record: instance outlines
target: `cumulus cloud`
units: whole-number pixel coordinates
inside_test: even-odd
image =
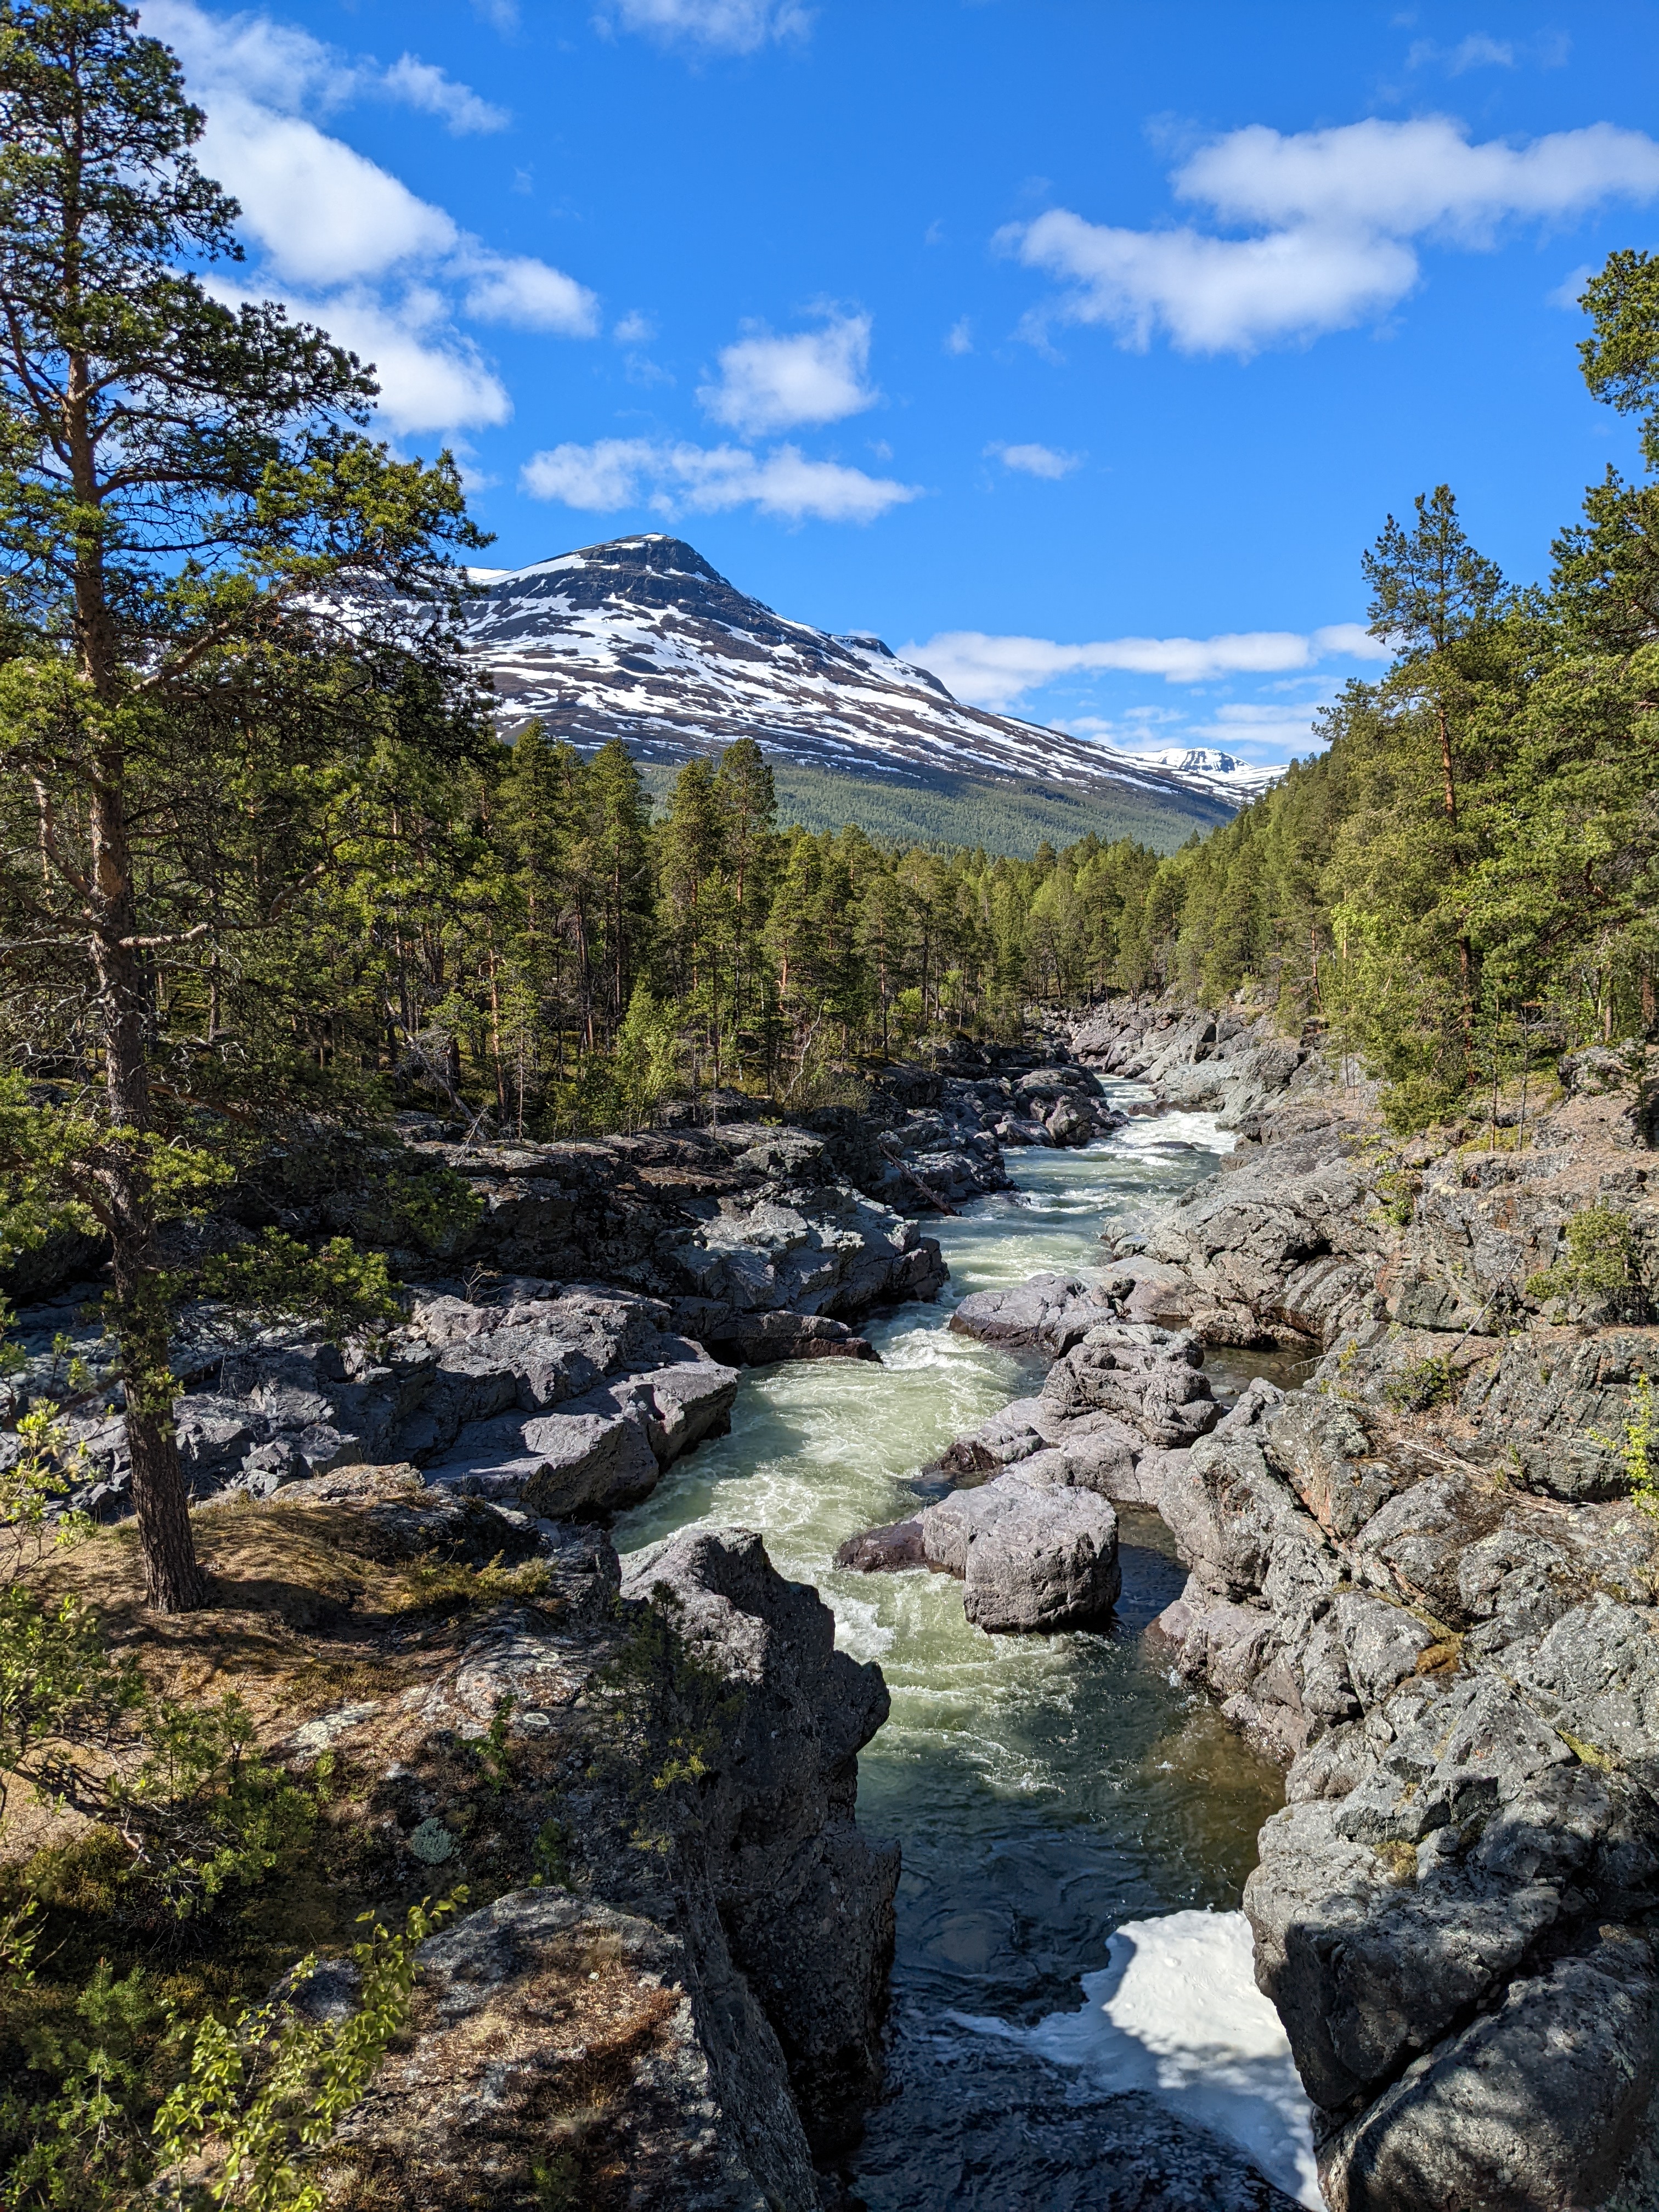
[[[759,328],[720,352],[718,380],[697,388],[697,398],[710,417],[745,435],[760,434],[805,424],[823,424],[839,420],[873,405],[879,395],[865,383],[872,325],[868,315],[832,316],[818,331],[780,337]]]
[[[416,288],[388,302],[362,289],[332,295],[325,300],[291,296],[287,303],[295,315],[324,326],[338,343],[374,365],[381,392],[380,414],[395,435],[498,426],[511,418],[510,395],[471,341],[451,324],[444,301],[437,294]]]
[[[407,52],[386,70],[380,82],[386,91],[409,106],[440,118],[453,135],[493,133],[507,128],[512,119],[507,112],[483,99],[466,86],[449,78],[441,67],[423,63]]]
[[[619,343],[633,345],[648,343],[657,335],[655,326],[649,318],[639,311],[630,311],[615,324],[611,336]]]
[[[653,35],[663,40],[740,52],[754,52],[768,43],[804,36],[811,27],[811,11],[793,0],[614,0],[610,18],[623,29]]]
[[[347,58],[306,33],[256,12],[216,17],[191,0],[143,0],[143,27],[175,47],[207,118],[200,158],[241,204],[241,231],[264,255],[248,279],[219,278],[214,289],[226,299],[269,293],[374,363],[381,388],[380,415],[395,433],[499,424],[512,413],[507,392],[458,319],[588,337],[599,329],[599,301],[574,278],[533,257],[500,255],[381,167],[322,128],[314,118],[359,97],[393,97],[438,116],[453,131],[497,129],[509,119],[465,87],[407,53],[390,69]]]
[[[954,324],[947,333],[944,343],[945,351],[955,356],[965,356],[974,351],[970,318],[963,316]]]
[[[1468,250],[1490,249],[1512,222],[1558,225],[1580,220],[1613,199],[1644,204],[1659,196],[1659,143],[1644,133],[1601,123],[1514,146],[1498,139],[1474,144],[1454,119],[1435,116],[1406,122],[1376,120],[1291,135],[1251,125],[1198,148],[1173,174],[1176,198],[1206,207],[1212,221],[1257,231],[1237,238],[1189,225],[1144,231],[1098,224],[1060,209],[997,234],[1003,248],[1071,288],[1032,321],[1034,335],[1049,318],[1113,327],[1124,344],[1144,349],[1160,329],[1183,351],[1243,353],[1350,326],[1394,305],[1413,289],[1420,271],[1415,241],[1426,240]]]
[[[469,276],[464,299],[467,313],[479,319],[571,337],[587,337],[596,334],[599,325],[598,301],[591,292],[564,273],[532,257],[496,255],[487,251],[457,258],[456,271]]]
[[[985,456],[999,458],[1008,470],[1048,480],[1060,480],[1081,465],[1082,456],[1033,442],[1009,444],[994,443],[984,448]]]
[[[711,512],[745,506],[793,522],[806,519],[864,523],[919,495],[919,489],[834,463],[810,459],[787,443],[763,456],[738,447],[700,447],[693,443],[611,438],[585,446],[568,442],[534,455],[521,471],[521,487],[532,495],[593,513],[645,505],[666,516],[684,511]]]
[[[242,210],[241,228],[262,246],[278,276],[304,285],[325,286],[375,276],[411,261],[429,262],[453,252],[461,242],[461,231],[445,210],[420,198],[388,172],[302,118],[280,114],[230,89],[209,90],[209,118],[201,149],[202,165],[233,193]]]
[[[1172,684],[1196,683],[1238,673],[1267,674],[1310,666],[1327,654],[1383,659],[1388,652],[1358,623],[1329,625],[1311,633],[1268,632],[1224,634],[1206,639],[1130,637],[1071,645],[1029,636],[951,631],[902,648],[900,656],[929,669],[958,697],[975,705],[1003,711],[1029,692],[1064,676],[1109,671],[1159,677]]]

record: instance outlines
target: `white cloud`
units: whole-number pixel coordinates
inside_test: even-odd
[[[428,261],[455,251],[462,234],[447,212],[421,199],[389,173],[302,118],[280,114],[232,91],[210,92],[209,118],[201,149],[202,165],[232,192],[242,207],[242,228],[260,243],[280,276],[305,284],[329,285],[377,275],[413,260]]]
[[[1498,139],[1471,145],[1462,128],[1448,117],[1431,117],[1398,124],[1373,119],[1334,129],[1285,136],[1262,125],[1249,125],[1198,150],[1174,179],[1178,196],[1206,203],[1224,220],[1320,227],[1405,236],[1434,230],[1467,244],[1488,244],[1498,224],[1510,216],[1559,222],[1583,216],[1610,198],[1647,201],[1659,192],[1659,143],[1643,133],[1602,123],[1544,137],[1518,149]]]
[[[736,447],[706,447],[641,439],[609,439],[587,446],[568,443],[534,455],[521,471],[521,487],[531,495],[593,513],[647,504],[660,514],[718,511],[747,505],[782,519],[869,522],[893,506],[919,496],[919,489],[833,463],[809,459],[789,444],[761,456]]]
[[[613,328],[612,336],[616,342],[630,346],[649,343],[657,335],[655,326],[647,316],[638,311],[632,311],[619,319]]]
[[[398,178],[319,126],[311,117],[361,96],[392,96],[439,115],[453,130],[494,129],[507,119],[469,89],[407,53],[389,71],[369,61],[351,62],[308,35],[254,12],[216,17],[191,0],[145,0],[143,27],[175,46],[207,116],[202,163],[241,204],[243,234],[264,250],[265,264],[214,287],[227,300],[270,293],[375,366],[383,422],[396,433],[501,423],[513,411],[507,391],[456,317],[586,337],[599,329],[599,301],[574,279],[533,257],[501,255],[462,229],[446,210],[418,197]]]
[[[193,88],[229,90],[288,114],[310,107],[326,111],[365,95],[386,97],[439,118],[454,133],[496,131],[509,125],[511,116],[443,71],[408,52],[386,70],[368,58],[353,59],[295,26],[277,22],[260,13],[212,15],[191,0],[143,0],[142,20],[144,31],[166,41],[178,54]]]
[[[511,418],[510,395],[470,340],[449,321],[444,299],[428,288],[414,287],[390,303],[364,288],[353,288],[321,298],[287,292],[283,302],[295,318],[319,325],[339,343],[374,365],[381,390],[379,415],[393,434],[496,426]],[[209,289],[231,306],[246,295],[246,286],[215,277]]]
[[[386,70],[381,81],[384,89],[407,105],[440,118],[453,135],[493,133],[507,128],[512,118],[507,111],[486,100],[466,86],[450,79],[440,66],[423,63],[407,52]]]
[[[947,333],[944,343],[946,352],[956,356],[965,356],[974,351],[970,319],[964,315],[954,324]]]
[[[1448,57],[1446,64],[1449,73],[1458,75],[1471,68],[1485,66],[1512,68],[1516,65],[1516,51],[1511,42],[1495,40],[1485,33],[1474,33],[1464,38]]]
[[[1511,68],[1516,67],[1516,48],[1511,41],[1495,40],[1485,33],[1477,33],[1467,36],[1455,46],[1444,49],[1431,40],[1414,40],[1407,55],[1407,66],[1414,69],[1434,64],[1442,64],[1449,75],[1460,75],[1472,68],[1488,66]]]
[[[1417,279],[1417,260],[1408,247],[1386,240],[1360,240],[1303,230],[1242,241],[1213,238],[1188,228],[1147,233],[1095,225],[1066,210],[1053,210],[1023,228],[1018,238],[1019,257],[1028,265],[1075,282],[1079,288],[1058,304],[1061,319],[1114,326],[1126,344],[1143,351],[1161,326],[1185,352],[1250,351],[1277,340],[1344,327],[1401,298]]]
[[[720,350],[719,381],[698,387],[696,398],[710,417],[744,434],[760,434],[802,424],[823,424],[839,420],[873,405],[879,395],[865,384],[872,325],[868,315],[831,317],[820,330],[783,337],[759,330]]]
[[[143,33],[162,40],[176,52],[193,89],[234,86],[252,99],[290,112],[308,103],[329,107],[355,96],[362,82],[360,68],[301,29],[254,14],[212,15],[190,0],[143,0],[141,13]]]
[[[924,643],[904,645],[900,655],[936,673],[955,696],[973,704],[1000,710],[1009,708],[1027,693],[1061,677],[1109,670],[1162,678],[1169,683],[1195,683],[1237,673],[1266,674],[1308,666],[1328,653],[1370,659],[1387,658],[1385,649],[1358,624],[1329,625],[1310,635],[1288,632],[1229,633],[1205,639],[1132,637],[1072,645],[1034,637],[966,632],[942,633]]]
[[[1420,267],[1412,240],[1429,239],[1474,250],[1490,248],[1508,221],[1565,224],[1616,198],[1644,204],[1659,195],[1659,141],[1606,123],[1549,135],[1517,148],[1498,139],[1475,144],[1452,118],[1435,116],[1402,123],[1376,120],[1288,136],[1261,125],[1244,127],[1198,149],[1173,175],[1176,197],[1205,205],[1217,222],[1258,229],[1258,236],[1229,238],[1189,226],[1143,231],[1096,224],[1062,209],[999,233],[999,242],[1025,263],[1074,287],[1047,312],[1063,319],[1114,326],[1126,344],[1143,349],[1161,327],[1182,350],[1249,352],[1349,326],[1396,303],[1416,284]]]
[[[1310,635],[1316,657],[1343,656],[1370,660],[1385,660],[1391,658],[1393,649],[1373,636],[1366,627],[1355,622],[1322,626]]]
[[[520,487],[531,495],[587,512],[609,512],[638,503],[659,449],[645,440],[607,439],[586,447],[569,442],[534,454],[520,471]]]
[[[1000,458],[1006,469],[1048,480],[1060,480],[1081,465],[1082,456],[1035,443],[992,444],[984,448],[986,456]]]
[[[516,31],[520,19],[517,0],[472,0],[473,11],[504,36]]]
[[[1547,303],[1569,312],[1578,312],[1581,296],[1589,279],[1595,272],[1595,264],[1585,263],[1577,265],[1555,287],[1546,295]]]
[[[652,34],[665,41],[677,41],[741,52],[753,52],[769,42],[805,36],[811,26],[812,12],[793,0],[615,0],[614,16],[623,29]]]
[[[458,272],[465,269],[469,277],[464,301],[467,312],[479,319],[576,337],[593,337],[599,329],[599,301],[592,292],[562,272],[532,257],[506,257],[482,252],[456,264]]]

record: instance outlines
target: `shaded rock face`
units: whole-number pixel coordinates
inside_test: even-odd
[[[424,1882],[434,1832],[446,1880],[488,1876],[501,1848],[527,1849],[551,1815],[562,1860],[556,1880],[510,1890],[448,1926],[423,1947],[413,2028],[340,2138],[337,2176],[373,2174],[419,2212],[536,2200],[538,2165],[582,2203],[597,2201],[689,2212],[817,2212],[813,2157],[847,2141],[878,2081],[898,1852],[867,1840],[856,1825],[857,1755],[888,1712],[881,1673],[835,1651],[833,1618],[812,1590],[778,1576],[757,1537],[743,1530],[688,1533],[636,1560],[624,1588],[606,1538],[463,1497],[407,1468],[342,1469],[289,1486],[264,1510],[361,1516],[377,1555],[538,1559],[545,1575],[532,1604],[508,1601],[451,1647],[414,1666],[409,1687],[302,1719],[281,1748],[302,1763],[329,1749],[339,1787],[365,1795],[367,1848]],[[449,1827],[444,1771],[493,1726],[505,1729],[504,1779],[485,1851]],[[335,1964],[311,1988],[307,2005],[344,2004],[352,1970]],[[698,1774],[673,1778],[691,1745]]]
[[[771,1566],[758,1535],[744,1531],[684,1532],[630,1560],[623,1593],[665,1610],[693,1656],[742,1693],[732,1749],[702,1812],[701,1861],[732,1953],[776,2033],[810,2140],[822,2154],[849,2142],[880,2075],[879,2033],[894,1938],[893,1899],[899,1872],[897,1847],[872,1847],[854,1825],[858,1753],[886,1718],[890,1703],[879,1669],[836,1650],[834,1616],[808,1586],[784,1582]]]
[[[482,1200],[483,1213],[457,1260],[559,1281],[604,1280],[671,1303],[678,1326],[701,1338],[745,1316],[786,1310],[850,1321],[879,1304],[934,1296],[945,1278],[935,1242],[921,1237],[911,1222],[839,1180],[824,1139],[805,1130],[738,1123],[714,1131],[657,1133],[592,1144],[417,1147],[466,1176]]]

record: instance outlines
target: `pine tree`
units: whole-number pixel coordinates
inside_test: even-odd
[[[119,1341],[136,1505],[152,1602],[171,1611],[204,1601],[171,1416],[168,1322],[180,1285],[164,1264],[159,1232],[170,1214],[206,1203],[295,1074],[259,1076],[260,1009],[247,1008],[246,1052],[228,1048],[224,991],[295,918],[366,824],[357,799],[376,759],[440,727],[465,744],[436,564],[448,544],[473,543],[453,469],[393,463],[360,433],[374,386],[355,359],[272,306],[225,308],[191,270],[236,257],[234,206],[193,161],[204,118],[185,100],[176,61],[118,0],[0,0],[0,518],[5,659],[0,683],[0,897],[6,928],[7,1018],[17,1060],[53,1074],[52,1095],[10,1093],[0,1127],[0,1164],[14,1198],[99,1224],[112,1251],[106,1325]],[[329,611],[350,593],[358,614],[349,628]]]

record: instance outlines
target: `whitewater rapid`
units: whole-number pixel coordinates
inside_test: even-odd
[[[903,1844],[893,1990],[896,2034],[960,2039],[964,2055],[989,2039],[1029,2049],[1098,2089],[1144,2090],[1231,2140],[1286,2192],[1317,2207],[1307,2108],[1276,2014],[1254,1987],[1248,1925],[1237,1907],[1261,1822],[1281,1800],[1281,1779],[1160,1662],[1142,1633],[1185,1579],[1161,1523],[1150,1513],[1122,1515],[1123,1593],[1113,1626],[1103,1634],[991,1638],[965,1622],[958,1583],[922,1571],[868,1577],[836,1569],[833,1554],[845,1535],[915,1511],[916,1474],[954,1437],[1038,1383],[1038,1366],[950,1332],[949,1313],[969,1291],[1018,1284],[1042,1268],[1087,1272],[1103,1264],[1102,1236],[1143,1226],[1231,1147],[1209,1115],[1180,1113],[1144,1117],[1081,1152],[1027,1151],[1008,1156],[1016,1188],[935,1224],[951,1279],[938,1305],[905,1307],[867,1329],[883,1364],[819,1360],[753,1371],[744,1378],[728,1436],[690,1455],[616,1531],[624,1553],[691,1525],[757,1528],[782,1573],[815,1584],[835,1613],[840,1646],[884,1668],[892,1717],[860,1759],[860,1822]],[[912,2132],[925,2168],[926,2098],[873,2114],[871,2163],[856,2185],[872,2212],[926,2212],[912,2162],[893,2151],[893,2129]],[[1214,1376],[1218,1395],[1243,1379],[1237,1360]]]

